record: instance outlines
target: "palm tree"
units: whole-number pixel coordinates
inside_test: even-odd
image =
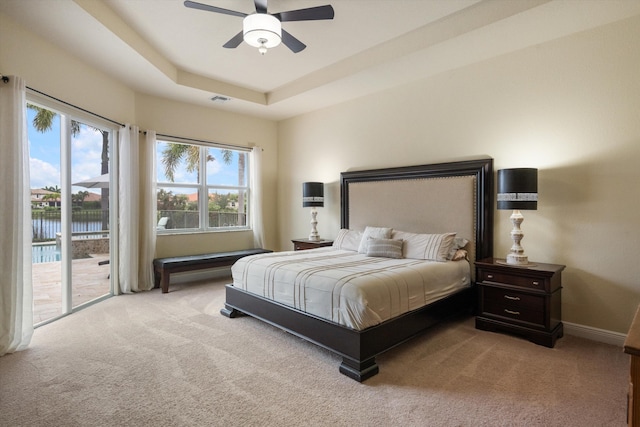
[[[49,186],[43,187],[43,190],[49,191],[50,193],[43,196],[42,199],[44,201],[52,201],[54,202],[54,206],[58,205],[61,199],[61,192],[60,188],[56,185],[55,187],[53,186]]]
[[[169,143],[163,151],[163,155],[162,162],[164,166],[164,173],[171,182],[174,182],[175,178],[175,171],[178,165],[184,158],[186,161],[186,170],[189,172],[199,171],[200,148],[198,146],[182,144]],[[209,156],[208,160],[214,160],[213,156]]]
[[[89,196],[89,192],[87,191],[80,191],[75,194],[72,194],[72,201],[76,203],[81,208],[83,204],[85,199]]]
[[[57,113],[47,109],[30,104],[26,104],[28,108],[36,112],[36,114],[32,122],[35,129],[39,132],[43,133],[52,129],[54,119]],[[101,174],[105,174],[109,173],[109,159],[108,155],[109,149],[109,132],[95,127],[89,126],[92,129],[101,133],[102,137],[101,168]],[[102,229],[108,229],[109,192],[109,188],[101,188]],[[71,133],[75,138],[80,132],[81,123],[71,119]]]
[[[173,143],[169,143],[163,151],[162,163],[164,167],[164,175],[172,182],[174,182],[175,176],[175,171],[179,163],[184,159],[186,162],[186,170],[189,172],[199,171],[200,153],[200,146]],[[238,152],[238,172],[239,176],[238,185],[242,186],[246,185],[244,181],[246,164],[246,153],[242,152]],[[223,149],[221,151],[224,163],[230,165],[233,157],[233,150]],[[238,216],[244,213],[244,191],[240,191],[238,202]],[[208,153],[207,161],[214,161],[216,158]]]
[[[238,152],[238,185],[242,188],[245,184],[244,180],[245,176],[246,153],[242,152]],[[239,191],[238,196],[238,219],[242,218],[243,224],[244,226],[245,217],[240,215],[245,213],[244,204],[244,191]],[[223,158],[225,164],[230,164],[232,159],[233,153],[231,150],[222,150]]]

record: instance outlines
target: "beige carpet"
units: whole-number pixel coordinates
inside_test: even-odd
[[[512,336],[475,330],[472,317],[435,328],[427,334],[377,358],[381,373],[361,384],[338,373],[340,357],[249,317],[229,319],[218,314],[224,299],[223,281],[172,286],[170,294],[161,294],[159,290],[113,298],[36,330],[30,349],[0,358],[0,426],[17,426],[392,426],[626,426],[626,403],[628,356],[616,347],[565,335],[552,350]]]

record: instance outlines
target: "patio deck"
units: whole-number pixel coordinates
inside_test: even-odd
[[[72,260],[72,306],[74,307],[110,293],[110,264],[102,265],[97,264],[110,258],[108,254],[97,254],[89,258]],[[34,309],[34,325],[62,314],[61,293],[61,262],[48,262],[46,263],[35,263],[32,268]]]

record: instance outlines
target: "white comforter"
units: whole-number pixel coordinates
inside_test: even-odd
[[[396,259],[371,257],[355,252],[329,247],[302,251],[278,252],[241,258],[232,266],[233,286],[311,314],[357,330],[361,330],[433,302],[470,284],[470,264],[466,261],[456,261],[440,262],[410,259]]]

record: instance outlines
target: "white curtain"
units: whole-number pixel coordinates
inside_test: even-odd
[[[130,293],[138,290],[139,247],[138,243],[139,227],[139,164],[140,160],[138,138],[139,130],[137,126],[127,124],[120,130],[118,139],[119,171],[119,213],[118,217],[119,255],[119,292],[124,293]]]
[[[254,240],[254,247],[263,249],[264,241],[263,204],[262,183],[262,147],[255,147],[252,149],[251,170],[252,212],[252,224]]]
[[[33,292],[32,285],[30,185],[29,164],[29,150],[27,136],[25,80],[10,75],[7,82],[0,80],[0,158],[0,328],[0,356],[24,349],[29,345],[33,332]]]
[[[156,175],[155,157],[156,135],[155,131],[146,131],[145,143],[142,146],[141,155],[144,165],[143,172],[140,178],[142,193],[140,199],[140,209],[142,213],[140,231],[140,253],[139,276],[139,290],[148,290],[152,289],[154,284],[153,275],[153,267],[152,262],[155,257],[157,216]]]

